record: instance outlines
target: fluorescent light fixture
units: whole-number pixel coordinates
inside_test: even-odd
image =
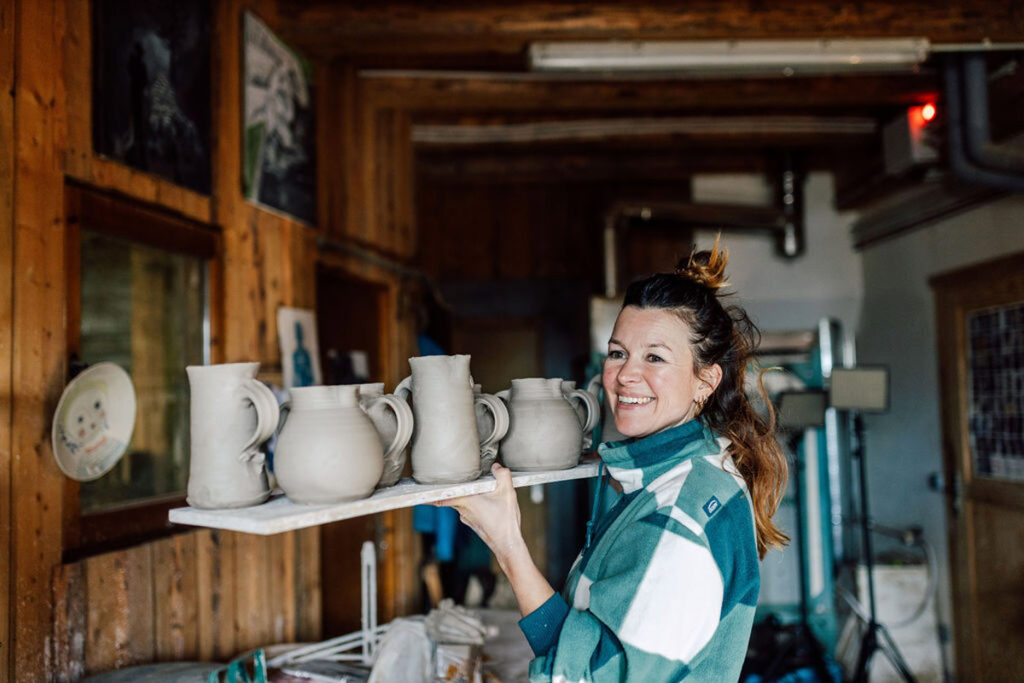
[[[843,39],[704,41],[596,41],[532,43],[529,48],[530,69],[540,71],[610,72],[635,72],[662,71],[697,77],[734,76],[788,76],[901,71],[913,71],[929,56],[930,46],[928,38],[910,37],[887,39]]]

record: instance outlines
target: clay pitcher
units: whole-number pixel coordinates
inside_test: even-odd
[[[383,473],[385,452],[378,431],[366,411],[377,403],[386,400],[383,396],[370,398],[360,402],[359,385],[292,387],[291,400],[282,406],[283,417],[275,457],[275,472],[279,484],[289,498],[296,503],[317,504],[339,503],[365,498],[372,493]],[[388,449],[402,449],[411,429],[403,413],[397,411],[397,433]]]
[[[588,391],[577,389],[575,381],[561,380],[560,385],[561,394],[571,403],[583,426],[582,452],[588,452],[593,448],[594,430],[601,416],[599,399]]]
[[[482,443],[488,444],[481,447],[480,475],[489,473],[492,465],[497,459],[500,441],[506,434],[509,426],[507,409],[502,400],[493,395],[483,393],[481,384],[473,384],[474,396],[481,398],[474,405],[478,436]]]
[[[413,429],[413,414],[407,402],[393,394],[384,394],[384,382],[359,384],[360,402],[379,434],[384,452],[384,470],[376,488],[384,488],[394,485],[400,479],[408,454],[407,446]],[[399,432],[400,422],[408,427],[402,431],[401,448],[390,448]]]
[[[509,430],[500,447],[502,462],[514,471],[539,471],[571,468],[578,463],[583,443],[583,424],[570,403],[563,395],[561,389],[561,379],[525,378],[512,380],[512,389],[498,392],[497,396],[507,399],[509,410]],[[587,420],[593,419],[589,414]]]
[[[414,419],[411,453],[413,479],[421,483],[459,483],[476,479],[480,474],[481,452],[501,437],[495,438],[497,428],[483,440],[478,433],[474,409],[477,403],[494,412],[496,425],[502,418],[503,405],[474,396],[468,355],[410,357],[411,375],[401,382],[394,393],[400,397],[411,396]]]
[[[243,507],[262,503],[270,494],[264,456],[258,447],[273,434],[278,420],[278,404],[270,389],[255,378],[259,365],[258,361],[201,366],[187,366],[186,371],[190,387],[190,470],[187,488],[187,502],[193,507],[213,509]]]

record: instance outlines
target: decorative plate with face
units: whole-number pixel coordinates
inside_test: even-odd
[[[134,425],[136,408],[135,394],[129,375],[114,363],[98,363],[79,374],[65,389],[55,413],[51,436],[54,455],[60,468],[67,476],[80,481],[96,479],[111,469],[124,453],[130,440]]]

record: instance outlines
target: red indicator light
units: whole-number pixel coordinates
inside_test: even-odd
[[[933,103],[929,103],[924,105],[921,109],[921,115],[925,123],[932,121],[936,114],[936,108]]]

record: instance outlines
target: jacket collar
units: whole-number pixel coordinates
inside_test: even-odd
[[[664,473],[686,460],[696,456],[710,455],[719,452],[720,448],[711,430],[701,420],[691,420],[679,425],[663,430],[642,438],[601,444],[597,450],[607,466],[612,477],[621,483],[626,494],[648,485]]]

